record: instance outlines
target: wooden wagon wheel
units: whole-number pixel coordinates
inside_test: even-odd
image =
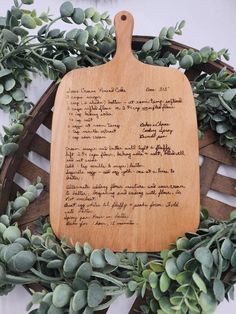
[[[33,163],[28,159],[26,153],[30,151],[34,152],[50,161],[50,143],[36,133],[41,124],[50,130],[52,119],[52,109],[57,88],[56,84],[53,83],[47,90],[32,110],[30,116],[26,121],[24,130],[19,141],[19,149],[13,156],[9,156],[5,161],[0,176],[1,189],[0,206],[0,214],[4,213],[9,199],[11,200],[15,198],[17,191],[22,192],[24,190],[13,181],[17,173],[31,181],[35,180],[37,176],[41,176],[45,189],[36,200],[29,206],[25,215],[19,220],[19,224],[23,229],[27,226],[34,230],[34,222],[41,217],[47,217],[49,212],[49,173]],[[217,143],[216,137],[211,131],[207,131],[199,143],[199,152],[204,158],[200,171],[201,185],[201,205],[208,208],[211,216],[218,219],[227,219],[233,207],[213,199],[207,196],[209,190],[213,190],[231,196],[236,196],[235,180],[216,173],[221,164],[229,166],[236,166],[236,159],[232,158],[228,152]],[[234,73],[233,68],[219,61],[198,65],[185,72],[189,80],[193,80],[203,71],[209,74],[220,71],[225,66],[229,73]],[[147,36],[133,36],[133,49],[139,49],[148,40],[152,38]],[[172,41],[172,45],[167,49],[176,54],[181,50],[188,47]],[[130,312],[133,313],[134,308],[138,306],[136,301]]]

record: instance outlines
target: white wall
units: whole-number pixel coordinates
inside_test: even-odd
[[[222,48],[229,48],[231,53],[231,59],[230,64],[236,68],[236,21],[235,17],[236,7],[236,0],[200,0],[196,1],[192,0],[161,0],[73,0],[74,5],[84,8],[91,6],[97,7],[99,11],[109,11],[112,17],[120,10],[128,10],[134,15],[135,21],[134,34],[147,35],[157,35],[161,27],[174,25],[178,21],[185,19],[187,23],[184,32],[183,36],[176,37],[176,40],[196,48],[200,48],[207,45],[211,46],[218,50]],[[31,297],[27,293],[23,288],[19,287],[6,297],[0,297],[0,313],[9,314],[26,314],[25,305]],[[35,0],[35,6],[38,11],[45,11],[49,6],[52,13],[58,12],[62,0],[46,0],[48,1]],[[130,306],[130,302],[123,299],[118,301],[110,308],[109,313],[116,314],[124,314],[128,312]],[[41,81],[34,82],[29,94],[32,100],[36,100],[41,95],[47,84]],[[218,308],[216,314],[235,314],[236,302],[227,303],[225,300]],[[1,0],[1,12],[5,12],[12,4],[12,0]],[[7,117],[0,113],[0,126]],[[233,175],[236,179],[236,172],[232,170]],[[229,201],[235,203],[235,199]]]

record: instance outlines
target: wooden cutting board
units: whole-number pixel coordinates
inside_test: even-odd
[[[199,176],[197,126],[194,102],[190,85],[185,75],[176,69],[153,66],[141,63],[132,54],[131,45],[133,18],[128,12],[122,11],[115,16],[117,43],[117,50],[114,58],[105,65],[74,70],[65,75],[58,89],[54,107],[52,131],[50,189],[50,217],[53,230],[59,238],[66,237],[73,245],[77,241],[88,242],[95,248],[108,247],[116,251],[157,251],[165,248],[178,237],[197,228],[199,221]]]

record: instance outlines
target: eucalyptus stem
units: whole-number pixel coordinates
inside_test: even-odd
[[[46,283],[54,282],[58,282],[62,280],[64,278],[60,277],[53,277],[47,276],[43,274],[39,271],[35,270],[37,269],[31,268],[30,271],[44,281],[48,282]]]
[[[33,53],[37,58],[51,62],[53,62],[53,60],[51,59],[38,54],[33,48],[31,51],[32,55]]]
[[[228,111],[231,113],[232,111],[233,113],[233,109],[229,107],[227,103],[226,103],[221,95],[218,95],[219,98],[223,107]]]
[[[96,311],[100,311],[108,308],[118,297],[119,296],[113,296],[110,300],[105,303],[104,303],[100,305],[93,309]]]
[[[219,238],[223,236],[229,231],[229,227],[226,228],[221,230],[220,230],[217,232],[216,233],[210,240],[207,244],[206,247],[209,248],[210,248],[213,243]]]
[[[120,287],[124,287],[124,285],[121,281],[111,277],[105,274],[99,272],[93,271],[92,272],[92,276],[96,277],[97,278],[103,279],[109,282],[113,283],[118,286]]]
[[[118,290],[106,291],[105,292],[105,296],[116,296],[114,295],[118,296],[124,294],[124,293],[126,289],[126,287]]]
[[[39,283],[40,281],[41,280],[37,277],[24,277],[16,276],[8,274],[6,276],[6,280],[7,284],[8,282],[12,284],[19,284],[24,285],[26,284]]]
[[[49,30],[52,25],[59,20],[63,19],[61,18],[63,17],[59,16],[57,17],[49,23],[45,31],[47,34]]]

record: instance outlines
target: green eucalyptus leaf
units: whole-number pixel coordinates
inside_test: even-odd
[[[148,280],[149,276],[150,275],[152,271],[149,269],[145,269],[142,271],[142,275],[144,279]]]
[[[74,291],[83,290],[87,290],[88,286],[86,281],[78,277],[75,277],[72,284],[72,287]]]
[[[230,239],[226,238],[223,242],[221,248],[221,253],[224,258],[228,260],[230,260],[234,250],[234,247],[232,241]]]
[[[45,294],[44,292],[34,292],[32,296],[32,303],[35,304],[39,304],[42,300]]]
[[[214,313],[217,307],[217,302],[213,294],[209,292],[207,293],[202,292],[200,295],[199,302],[200,305],[204,313],[206,313],[204,312],[211,314],[209,313]]]
[[[139,284],[135,281],[133,280],[132,280],[128,282],[128,286],[129,290],[133,292],[137,290],[135,289],[137,289]]]
[[[149,265],[152,270],[157,273],[163,272],[164,271],[164,267],[163,264],[153,261],[149,263]]]
[[[210,250],[208,248],[204,247],[198,247],[194,253],[194,255],[197,261],[198,261],[203,265],[209,268],[211,268],[213,264],[213,257]]]
[[[97,249],[93,250],[95,251],[92,251],[90,258],[90,262],[92,266],[92,267],[97,268],[104,268],[106,265],[107,264],[105,259],[104,254],[101,250]]]
[[[224,100],[229,102],[233,100],[233,99],[236,95],[236,88],[232,88],[234,89],[227,89],[223,94],[223,96]]]
[[[212,120],[216,122],[220,122],[225,121],[226,118],[224,118],[226,117],[220,114],[215,114],[211,116]]]
[[[84,264],[81,264],[76,273],[76,277],[79,277],[87,281],[91,278],[92,274],[92,267],[90,263],[86,262],[82,263]]]
[[[216,132],[219,134],[223,134],[230,130],[230,125],[224,122],[220,123],[217,123],[216,128]]]
[[[50,249],[45,249],[42,253],[42,257],[45,259],[49,260],[53,260],[58,258],[57,254],[54,250]]]
[[[95,23],[99,23],[101,19],[101,16],[99,12],[95,11],[92,17],[91,16],[91,20]]]
[[[151,288],[156,288],[158,284],[158,277],[156,273],[155,272],[151,272],[148,279],[149,281],[149,285],[150,283]]]
[[[153,62],[153,58],[151,56],[147,56],[145,59],[145,61],[147,64],[151,64],[152,66]]]
[[[9,259],[13,256],[14,256],[18,253],[24,250],[24,248],[21,244],[17,243],[12,243],[8,245],[7,245],[2,248],[1,255],[1,260],[6,263],[8,263]]]
[[[199,52],[195,52],[191,54],[192,60],[193,58],[193,63],[196,65],[201,63],[202,61],[202,57],[200,53]]]
[[[181,271],[183,270],[185,265],[192,257],[191,253],[187,252],[183,252],[177,257],[176,262],[176,264],[179,270]]]
[[[34,201],[35,199],[35,195],[31,192],[26,192],[22,194],[22,196],[28,199],[30,203]]]
[[[159,304],[161,308],[164,312],[165,313],[171,314],[175,314],[174,310],[172,308],[172,304],[170,302],[169,298],[165,296],[162,296],[159,300]]]
[[[207,60],[210,56],[212,52],[212,48],[208,46],[201,48],[200,51],[201,56]]]
[[[210,268],[203,265],[201,265],[201,267],[203,274],[208,281],[210,281],[211,277],[212,266],[211,268]]]
[[[83,246],[83,249],[85,256],[89,257],[91,254],[93,250],[90,244],[86,242],[85,242]]]
[[[98,30],[95,36],[97,41],[102,41],[104,39],[105,35],[105,30],[101,28],[99,29]]]
[[[73,311],[79,311],[84,308],[87,304],[87,291],[85,290],[80,290],[76,292],[72,300],[72,307]]]
[[[0,78],[3,77],[7,76],[11,74],[12,74],[12,70],[7,69],[3,69],[1,70],[0,71]]]
[[[223,282],[219,279],[215,278],[213,284],[213,288],[214,294],[216,298],[219,302],[222,302],[224,300],[225,296],[225,288]]]
[[[64,314],[64,313],[63,309],[55,307],[53,304],[51,304],[47,313],[48,314]]]
[[[14,212],[11,217],[11,220],[14,221],[18,220],[26,211],[26,207],[21,207],[21,208]]]
[[[35,29],[37,25],[34,18],[32,17],[28,14],[23,14],[21,18],[21,22],[23,26],[29,29]]]
[[[14,209],[17,210],[23,207],[27,207],[29,204],[29,200],[26,198],[22,196],[20,196],[16,198],[13,204]]]
[[[173,38],[175,34],[175,28],[173,27],[169,27],[167,31],[167,38],[172,39],[173,39]]]
[[[25,96],[25,94],[23,90],[19,88],[15,90],[12,94],[13,99],[16,101],[20,101],[24,100]]]
[[[11,95],[5,94],[3,94],[0,98],[0,104],[4,105],[8,105],[12,102],[12,98]]]
[[[232,300],[236,299],[235,298],[235,289],[233,285],[229,290],[228,293],[229,298]]]
[[[146,293],[147,286],[147,282],[145,282],[147,281],[143,282],[141,290],[141,298],[143,299]]]
[[[79,33],[78,29],[72,29],[66,33],[65,38],[68,40],[74,40],[78,37],[77,36]]]
[[[0,223],[0,235],[2,235],[4,231],[5,231],[7,227],[1,222]]]
[[[81,257],[77,254],[71,253],[66,259],[64,263],[63,270],[64,272],[69,273],[75,273],[81,263]]]
[[[9,260],[9,267],[14,271],[23,273],[26,272],[32,268],[35,263],[37,259],[35,254],[33,252],[29,251],[22,251],[18,253]]]
[[[202,279],[199,275],[195,272],[192,277],[193,279],[193,280],[199,289],[201,291],[205,293],[207,293],[207,288],[204,281]]]
[[[53,65],[55,69],[59,71],[59,72],[63,74],[66,73],[66,67],[65,65],[62,61],[58,60],[53,60]]]
[[[176,264],[176,260],[173,258],[167,260],[165,266],[165,270],[167,274],[171,279],[175,280],[176,278],[176,276],[179,272],[179,270]]]
[[[191,283],[193,273],[190,271],[182,271],[184,272],[180,272],[176,277],[176,281],[181,285],[188,284],[190,281]]]
[[[88,306],[92,308],[94,308],[98,306],[103,300],[105,295],[103,288],[97,283],[92,283],[89,285],[87,297]]]
[[[18,36],[14,33],[11,31],[7,29],[3,29],[2,32],[3,38],[7,41],[5,42],[11,43],[13,44],[18,42]]]
[[[91,7],[86,9],[85,10],[85,17],[88,18],[92,18],[92,17],[95,13],[96,12],[95,8]]]
[[[86,29],[88,32],[90,37],[93,38],[96,36],[98,29],[96,26],[90,26],[90,25],[86,27]]]
[[[92,308],[88,306],[87,306],[82,313],[83,314],[93,314],[94,312]]]
[[[47,314],[50,306],[49,304],[43,301],[41,301],[39,305],[38,313],[37,311],[36,314],[40,313],[41,314]]]
[[[77,42],[80,46],[84,46],[87,42],[89,37],[89,34],[87,30],[81,30],[78,35],[77,38]]]
[[[76,242],[75,247],[75,252],[80,255],[84,254],[83,253],[83,248],[81,244],[79,243],[81,242]]]
[[[68,56],[70,57],[65,57],[67,58],[63,59],[63,63],[64,63],[68,71],[69,69],[69,71],[75,69],[77,66],[77,59],[74,57]]]
[[[63,3],[60,8],[60,13],[62,17],[69,17],[73,14],[74,10],[73,4],[69,1],[67,1]]]
[[[28,5],[35,3],[34,2],[34,0],[21,0],[22,3]]]
[[[81,24],[83,23],[85,19],[85,15],[84,10],[83,10],[80,8],[75,8],[73,13],[71,17],[73,21],[77,24]]]
[[[231,257],[231,263],[232,267],[236,267],[236,249],[234,249],[234,251]]]
[[[6,80],[4,86],[6,91],[10,91],[11,90],[15,87],[16,83],[16,81],[12,78],[10,78]]]
[[[105,259],[109,265],[116,266],[120,265],[119,264],[119,260],[118,255],[116,255],[113,251],[109,249],[105,249],[104,251],[104,255]]]
[[[21,236],[21,232],[19,228],[16,226],[11,226],[7,227],[5,231],[3,233],[3,238],[4,240],[8,240],[9,242],[13,242],[18,238]]]
[[[188,69],[193,66],[194,62],[192,56],[190,55],[187,55],[183,56],[179,62],[180,67],[184,69]]]
[[[37,190],[36,186],[35,186],[31,184],[31,185],[28,186],[26,190],[29,192],[32,192],[36,197],[37,195]]]
[[[64,262],[62,260],[56,259],[55,260],[49,261],[47,265],[47,268],[52,269],[61,269],[63,266]]]
[[[61,30],[59,29],[53,29],[48,32],[48,37],[53,38],[55,38],[59,37],[59,36],[61,32]]]
[[[160,290],[161,292],[165,292],[169,289],[170,283],[171,281],[166,272],[163,272],[160,278]]]
[[[0,222],[3,223],[7,228],[10,224],[10,220],[8,215],[4,214],[5,215],[1,215],[0,218]]]
[[[14,241],[14,243],[18,243],[22,245],[24,248],[24,249],[28,249],[30,245],[30,242],[26,239],[22,237],[18,238]]]
[[[16,143],[8,143],[3,145],[2,144],[1,151],[1,152],[3,156],[7,156],[11,154],[12,154],[18,150],[19,145]]]
[[[0,94],[2,94],[4,90],[4,87],[1,83],[0,85]]]
[[[158,51],[160,48],[160,42],[159,37],[155,37],[153,40],[152,50],[153,48],[153,50]]]
[[[34,19],[36,23],[37,26],[42,26],[43,24],[42,20],[40,18],[36,17],[34,17]]]
[[[182,250],[189,249],[190,246],[189,239],[185,238],[187,237],[181,237],[183,238],[179,238],[176,242],[176,245],[178,250]]]
[[[53,294],[52,301],[54,306],[58,308],[62,308],[69,304],[70,299],[73,293],[73,292],[71,288],[68,284],[61,284],[57,286],[53,292]]]
[[[153,46],[153,40],[151,39],[144,43],[143,47],[142,45],[142,50],[145,52],[147,52],[151,50]]]
[[[156,288],[152,288],[152,292],[153,296],[155,299],[155,300],[159,301],[160,297],[161,299],[162,293],[159,287],[159,286],[154,287]]]
[[[174,297],[170,297],[170,303],[174,305],[174,309],[172,306],[173,309],[178,310],[176,309],[180,307],[183,301],[183,297],[181,296],[172,296]],[[175,307],[177,306],[177,308]]]
[[[167,34],[167,28],[165,27],[163,27],[160,32],[159,34],[159,38],[162,40],[166,38]]]

